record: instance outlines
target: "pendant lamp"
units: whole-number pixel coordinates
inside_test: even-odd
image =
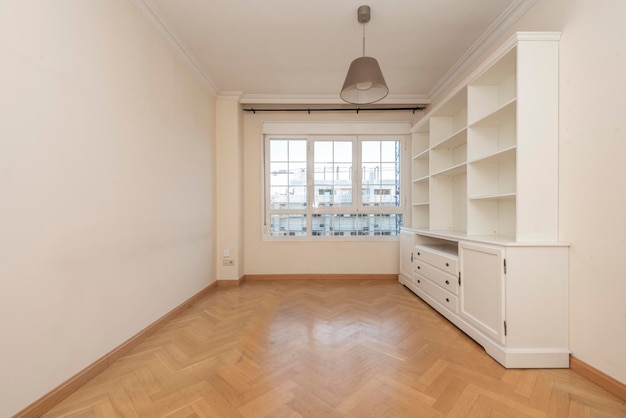
[[[389,91],[379,65],[376,59],[372,57],[365,56],[365,24],[370,21],[370,7],[366,5],[358,7],[357,16],[357,21],[363,25],[363,56],[356,59],[351,63],[340,94],[341,99],[349,103],[356,104],[367,104],[376,102],[386,97]]]

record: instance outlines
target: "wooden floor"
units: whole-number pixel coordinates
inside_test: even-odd
[[[208,295],[48,413],[46,417],[457,417],[626,417],[626,403],[570,370],[506,370],[493,360],[475,343],[396,281],[346,281],[316,280],[312,281],[266,281],[246,282],[237,288],[219,288]]]

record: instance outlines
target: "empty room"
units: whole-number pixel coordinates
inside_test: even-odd
[[[626,3],[618,0],[343,1],[93,0],[0,0],[0,417],[552,417],[626,417],[626,283],[620,250],[626,252],[625,177],[618,169],[626,152],[624,108],[626,63]]]

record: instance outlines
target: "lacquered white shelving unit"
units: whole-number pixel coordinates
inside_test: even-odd
[[[412,224],[402,231],[400,281],[481,344],[494,358],[507,367],[565,367],[569,366],[568,245],[558,240],[558,46],[560,32],[519,32],[504,44],[443,100],[429,111],[412,129]]]

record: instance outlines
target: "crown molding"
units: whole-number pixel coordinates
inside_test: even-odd
[[[464,73],[490,48],[525,14],[539,1],[537,0],[518,0],[511,4],[483,34],[463,55],[451,68],[433,87],[427,96],[431,99],[438,97],[455,84],[455,81]]]
[[[376,103],[384,105],[427,105],[454,85],[456,80],[460,77],[486,52],[527,12],[536,4],[539,0],[517,0],[508,7],[498,18],[433,87],[427,95],[390,95]],[[158,10],[151,0],[128,0],[137,7],[140,13],[170,44],[189,66],[198,76],[206,87],[216,94],[224,97],[231,96],[233,92],[220,92],[210,76],[205,72],[195,56],[185,45],[176,32]],[[237,92],[241,104],[345,104],[338,95],[288,95],[266,94],[242,94]]]
[[[229,101],[235,101],[239,102],[240,101],[243,94],[243,92],[239,91],[223,91],[218,94],[217,98],[218,100]]]
[[[219,90],[211,78],[202,68],[194,54],[187,48],[175,31],[150,0],[128,0],[137,8],[140,13],[157,31],[175,50],[186,63],[197,75],[205,86],[215,94],[218,94]]]
[[[307,105],[348,104],[340,98],[338,94],[326,95],[288,95],[266,94],[243,94],[239,103],[246,104],[290,104]],[[386,98],[375,103],[378,105],[426,105],[430,103],[429,97],[422,95],[388,95]]]

